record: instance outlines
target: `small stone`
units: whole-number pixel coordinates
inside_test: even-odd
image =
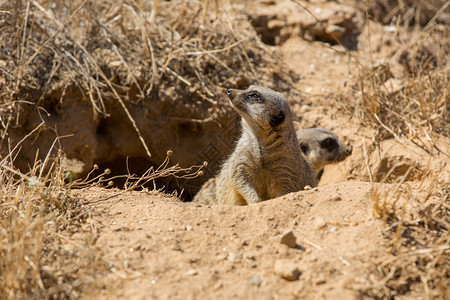
[[[403,89],[403,88],[402,84],[400,80],[393,78],[391,78],[384,82],[384,86],[389,96],[393,95],[397,93]]]
[[[241,259],[238,254],[237,254],[234,252],[229,252],[228,256],[228,260],[234,263],[240,262],[241,260]]]
[[[272,0],[259,0],[260,3],[266,5],[272,5],[276,4],[276,1]]]
[[[228,254],[226,253],[222,253],[218,255],[217,254],[217,259],[218,261],[222,261],[226,259],[228,256]]]
[[[289,261],[283,260],[277,260],[275,263],[275,273],[280,276],[280,277],[290,281],[294,281],[298,279],[300,272],[297,266]]]
[[[292,248],[295,248],[296,246],[296,238],[292,231],[293,230],[286,230],[282,235],[280,241],[281,244],[284,244]]]
[[[249,280],[252,285],[255,285],[259,287],[261,283],[261,280],[259,276],[257,275],[254,276],[249,279]]]
[[[186,225],[186,231],[190,231],[194,228],[193,227],[188,225],[187,227]]]
[[[326,222],[323,218],[319,217],[315,220],[314,224],[316,229],[320,229],[326,226]]]
[[[322,277],[321,277],[317,279],[316,279],[314,283],[317,285],[319,285],[323,284],[327,282],[326,278]]]
[[[277,30],[282,28],[286,26],[285,22],[283,21],[274,19],[267,22],[267,28],[270,30]]]
[[[186,275],[189,276],[193,276],[198,274],[198,271],[193,269],[192,269],[188,271],[187,271]]]
[[[334,35],[335,38],[339,39],[343,36],[346,31],[346,30],[344,27],[332,24],[333,25],[329,25],[326,29],[326,33]]]
[[[308,105],[302,105],[300,108],[300,112],[303,113],[305,113],[311,111],[311,107]],[[311,87],[309,92],[313,91],[312,90],[312,89]]]

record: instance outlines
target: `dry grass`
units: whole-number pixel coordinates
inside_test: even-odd
[[[378,140],[394,137],[398,140],[402,137],[411,140],[416,138],[424,133],[433,137],[433,134],[447,135],[450,131],[448,117],[450,105],[449,101],[450,67],[448,63],[450,40],[444,24],[437,23],[437,19],[444,14],[443,8],[447,7],[448,3],[439,6],[435,2],[433,18],[423,27],[417,27],[411,28],[405,25],[393,24],[391,29],[396,31],[391,40],[385,40],[396,46],[390,58],[382,62],[375,62],[370,51],[369,66],[361,66],[357,99],[355,110],[359,112],[358,117],[368,125],[375,127],[379,132]],[[370,40],[371,23],[369,21],[366,26],[368,38]],[[404,15],[398,12],[397,19],[403,19]]]
[[[97,275],[108,270],[107,265],[99,256],[93,245],[93,234],[86,240],[75,241],[70,238],[73,232],[82,230],[82,225],[88,216],[88,212],[80,207],[80,203],[70,195],[70,184],[64,179],[70,176],[70,172],[64,169],[59,158],[53,161],[50,166],[46,166],[49,161],[36,161],[30,172],[24,174],[14,168],[8,156],[1,161],[0,184],[0,218],[1,226],[0,237],[1,241],[0,254],[0,298],[5,299],[46,298],[78,298],[80,289],[93,282],[94,267]]]
[[[68,160],[60,153],[56,159],[51,160],[49,154],[47,161],[36,161],[29,173],[24,174],[14,168],[9,156],[3,159],[0,166],[0,220],[1,224],[0,239],[0,298],[5,299],[46,298],[79,298],[81,291],[91,287],[100,287],[101,278],[115,270],[115,266],[104,259],[102,251],[94,246],[98,234],[93,226],[83,226],[88,220],[90,212],[85,203],[70,194],[73,187],[86,189],[108,185],[114,178],[108,178],[109,170],[105,170],[101,175],[92,178],[88,177],[82,180],[72,180],[75,172],[80,171],[80,162]],[[114,197],[134,189],[141,188],[146,184],[160,177],[175,176],[179,178],[193,178],[201,174],[203,165],[189,168],[181,168],[177,165],[169,166],[171,153],[169,152],[166,160],[156,169],[150,168],[144,175],[137,177],[132,174],[125,175],[127,182],[124,190],[107,198]],[[73,234],[88,231],[83,239],[74,238]],[[96,203],[107,199],[98,199]]]
[[[397,38],[402,46],[396,51],[391,61],[377,65],[371,60],[371,67],[361,68],[359,80],[359,88],[353,100],[349,100],[361,123],[373,129],[375,141],[392,138],[405,147],[430,159],[437,159],[438,152],[444,159],[449,157],[448,149],[440,149],[436,147],[436,140],[448,138],[450,132],[449,113],[450,66],[448,62],[450,41],[446,31],[441,31],[438,22],[448,4],[435,2],[433,7],[421,2],[414,7],[401,6],[401,1],[377,1],[391,6],[396,3],[384,20],[397,28]],[[375,298],[392,298],[404,296],[428,299],[446,299],[450,297],[450,239],[449,232],[450,228],[448,170],[421,170],[422,174],[417,182],[406,182],[409,172],[414,171],[412,167],[395,179],[393,184],[375,184],[373,193],[374,215],[385,221],[385,226],[382,231],[386,238],[388,250],[392,255],[391,259],[377,263],[376,269],[369,285],[361,291],[362,295],[368,295]],[[420,15],[423,4],[428,6],[426,23]],[[374,143],[371,150],[376,154],[379,150],[379,143]],[[395,75],[390,71],[396,64],[400,65]]]
[[[263,76],[273,76],[264,69],[269,65],[268,49],[258,42],[253,28],[246,22],[228,19],[233,6],[227,1],[180,2],[138,1],[55,1],[51,3],[32,1],[1,1],[0,23],[2,30],[0,37],[4,43],[0,51],[0,58],[6,65],[0,65],[0,80],[1,84],[3,135],[10,124],[19,124],[21,117],[18,112],[38,106],[44,115],[68,93],[81,93],[86,101],[90,101],[95,117],[107,117],[107,99],[120,102],[126,112],[126,102],[138,103],[149,96],[172,103],[177,99],[166,98],[160,91],[175,89],[182,95],[188,95],[194,106],[217,104],[214,96],[217,90],[229,86],[242,86],[259,81]],[[211,116],[210,111],[199,115],[199,109],[187,110],[187,118],[205,119]],[[131,115],[127,114],[135,129],[139,132]],[[236,78],[234,70],[240,70],[240,77]],[[279,88],[287,89],[284,82]]]
[[[375,20],[384,24],[396,24],[403,27],[415,26],[417,28],[425,26],[432,21],[440,20],[445,21],[446,15],[437,14],[440,10],[445,11],[449,5],[447,0],[442,0],[428,1],[422,0],[373,0],[375,1],[370,1],[367,7],[363,6],[368,4],[364,3],[356,3],[362,8],[367,9],[371,17]]]
[[[151,167],[141,175],[131,174],[128,169],[128,174],[108,177],[110,170],[106,169],[103,173],[92,178],[90,176],[98,167],[96,164],[93,169],[84,180],[75,180],[72,187],[80,189],[87,190],[93,187],[109,187],[114,185],[114,180],[120,179],[125,181],[121,191],[104,198],[98,199],[94,202],[87,202],[84,204],[89,204],[107,200],[133,190],[141,189],[144,191],[149,191],[148,186],[152,183],[154,190],[158,190],[155,184],[156,179],[161,178],[174,177],[180,179],[193,179],[199,176],[204,176],[204,169],[207,165],[207,161],[200,165],[195,165],[184,169],[177,164],[169,167],[171,157],[173,153],[169,149],[166,159],[157,168]],[[181,199],[181,193],[179,196],[176,190],[171,195]],[[158,191],[164,191],[163,187]]]
[[[360,82],[362,114],[361,119],[379,129],[379,140],[393,137],[399,140],[399,137],[407,138],[411,140],[416,138],[425,131],[428,135],[435,137],[435,134],[447,135],[450,130],[448,119],[450,104],[448,98],[450,78],[448,66],[444,64],[438,67],[425,67],[417,74],[407,74],[403,80],[390,80],[376,70],[361,78]],[[382,72],[390,72],[386,70]]]
[[[401,179],[397,184],[390,186],[378,185],[373,192],[374,214],[385,221],[387,225],[381,230],[387,239],[388,249],[393,256],[386,261],[377,263],[376,272],[377,276],[372,276],[370,286],[363,289],[363,293],[378,298],[390,298],[401,295],[431,299],[436,298],[447,299],[449,295],[450,277],[450,238],[449,234],[450,222],[449,204],[450,192],[446,180],[430,177],[425,178],[419,183],[404,183]]]

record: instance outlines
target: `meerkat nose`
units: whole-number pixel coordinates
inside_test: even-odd
[[[231,96],[232,92],[232,89],[228,89],[226,93],[227,93],[228,96]]]

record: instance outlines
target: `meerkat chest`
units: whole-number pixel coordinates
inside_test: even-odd
[[[277,197],[280,193],[282,189],[282,181],[276,177],[274,173],[269,170],[262,168],[260,168],[254,175],[255,188],[257,192],[259,197],[264,200],[271,199]]]

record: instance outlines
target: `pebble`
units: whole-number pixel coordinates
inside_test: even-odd
[[[337,197],[332,198],[332,201],[340,201],[343,199],[339,196],[335,196]]]
[[[234,263],[240,262],[241,260],[239,256],[239,255],[234,252],[232,252],[230,251],[228,255],[228,260]]]
[[[300,112],[303,113],[305,113],[311,111],[311,107],[308,105],[302,105],[300,108]],[[312,89],[311,87],[311,91],[308,92],[311,92],[312,90]],[[308,88],[307,89],[308,91]]]
[[[393,78],[389,78],[384,84],[384,86],[386,90],[390,96],[394,94],[395,94],[403,89],[403,87],[400,80]]]
[[[319,217],[315,220],[314,224],[316,229],[320,229],[326,226],[326,222],[323,218]]]
[[[292,248],[295,248],[296,246],[296,238],[292,231],[293,230],[287,230],[282,234],[280,239],[280,243],[288,246]]]
[[[249,280],[252,285],[255,285],[259,287],[261,283],[261,280],[259,276],[257,275],[254,276],[249,279]]]
[[[294,281],[298,279],[300,272],[298,268],[294,263],[284,260],[277,260],[275,263],[275,273],[280,276],[280,277],[290,281]]]
[[[323,284],[327,282],[326,278],[322,277],[317,279],[313,282],[317,285]]]
[[[190,269],[192,270],[187,271],[186,275],[189,276],[193,276],[198,274],[198,271],[196,270]]]

